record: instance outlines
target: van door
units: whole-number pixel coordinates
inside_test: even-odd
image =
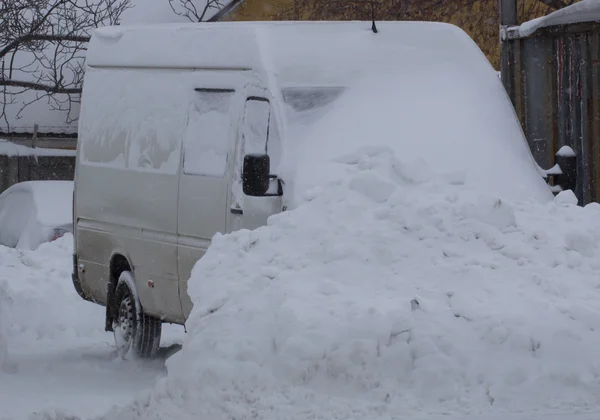
[[[187,283],[194,265],[204,254],[216,232],[225,233],[227,218],[227,201],[229,186],[228,163],[232,141],[235,135],[234,122],[235,118],[232,111],[235,94],[234,89],[196,89],[196,94],[190,110],[188,126],[184,139],[183,159],[179,185],[178,210],[178,247],[179,293],[183,313],[186,318],[193,307],[187,292]]]
[[[273,156],[273,151],[278,140],[274,132],[273,116],[269,100],[263,97],[253,96],[247,98],[245,103],[241,134],[241,142],[236,160],[236,176],[241,176],[241,169],[243,162],[243,157],[248,154],[269,154],[272,164],[278,160],[278,156]],[[269,192],[273,195],[262,197],[252,197],[241,194],[239,198],[234,197],[230,211],[233,216],[232,224],[234,230],[242,228],[253,229],[266,225],[269,216],[281,211],[282,203],[281,196],[277,196],[278,182],[275,178]],[[241,184],[241,179],[236,179],[237,184]]]

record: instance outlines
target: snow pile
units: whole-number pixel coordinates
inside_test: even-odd
[[[216,237],[204,258],[195,267],[189,289],[195,306],[188,324],[188,335],[182,351],[168,362],[169,375],[150,396],[133,406],[112,411],[104,418],[233,418],[251,415],[260,418],[386,418],[412,413],[501,412],[548,412],[600,409],[600,363],[598,359],[600,314],[600,204],[578,208],[571,192],[561,193],[553,202],[544,204],[533,201],[504,202],[495,195],[473,191],[451,179],[437,178],[418,183],[397,176],[406,166],[389,151],[362,149],[344,163],[344,178],[307,192],[305,204],[271,218],[267,227]]]
[[[73,181],[28,181],[16,184],[10,187],[0,195],[0,244],[10,247],[33,250],[53,238],[55,228],[59,228],[65,231],[72,231]]]
[[[519,26],[519,35],[523,37],[529,36],[539,29],[544,27],[582,22],[600,21],[600,2],[597,0],[583,0],[547,15],[524,23]]]
[[[72,235],[68,234],[51,243],[42,244],[35,252],[0,247],[0,263],[2,267],[0,274],[0,283],[4,283],[6,292],[11,299],[10,316],[11,322],[6,334],[10,340],[35,342],[39,345],[49,346],[54,342],[61,345],[61,341],[86,335],[93,336],[95,332],[95,324],[89,322],[94,319],[99,326],[102,322],[102,308],[84,301],[77,295],[71,282],[72,262]]]
[[[37,213],[37,220],[42,224],[48,226],[61,226],[73,223],[72,210],[74,181],[31,181],[27,183],[31,189]]]

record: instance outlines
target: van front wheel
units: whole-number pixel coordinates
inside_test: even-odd
[[[162,322],[158,319],[144,314],[143,309],[135,292],[135,283],[132,275],[130,271],[125,271],[120,275],[115,294],[115,303],[113,321],[113,329],[117,351],[120,357],[125,358],[130,354],[135,357],[144,358],[150,358],[154,357],[159,347]]]

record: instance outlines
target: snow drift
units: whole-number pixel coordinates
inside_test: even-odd
[[[269,227],[217,237],[205,257],[197,264],[189,290],[195,306],[188,324],[189,336],[181,352],[170,359],[168,380],[160,382],[153,395],[134,406],[111,413],[107,418],[228,418],[251,413],[259,418],[388,418],[409,413],[503,412],[570,412],[600,408],[600,364],[595,351],[600,345],[599,274],[600,206],[576,207],[570,193],[562,193],[552,204],[510,203],[438,179],[423,184],[394,182],[396,162],[392,154],[363,152],[358,160],[347,164],[348,181],[311,191],[309,203],[271,218]]]
[[[102,321],[103,309],[84,301],[76,294],[70,278],[72,269],[72,246],[73,238],[70,233],[51,243],[44,243],[35,251],[13,249],[0,246],[0,260],[2,267],[0,274],[0,287],[4,286],[4,290],[11,302],[9,313],[11,322],[7,326],[7,337],[12,341],[24,342],[31,341],[48,348],[54,343],[60,345],[76,337],[97,337],[96,325],[89,320]]]
[[[104,419],[164,418],[387,419],[405,415],[447,414],[584,412],[600,409],[600,365],[596,353],[600,340],[596,330],[600,322],[600,204],[577,207],[574,195],[567,191],[552,200],[517,132],[503,130],[497,114],[469,97],[457,108],[431,94],[427,100],[440,117],[412,133],[397,127],[417,117],[389,85],[375,83],[369,94],[362,91],[361,102],[351,94],[305,133],[307,141],[323,154],[296,155],[298,207],[269,218],[268,227],[216,236],[206,255],[195,266],[188,290],[195,306],[188,321],[188,336],[181,351],[168,361],[169,374],[152,392],[132,405],[111,410]],[[489,132],[478,128],[474,137],[463,113],[488,123]],[[473,148],[449,147],[442,138],[460,140],[461,132]],[[385,85],[390,99],[379,101]]]

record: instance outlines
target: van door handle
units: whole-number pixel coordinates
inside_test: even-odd
[[[243,209],[239,208],[230,208],[230,212],[233,214],[238,215],[243,215]]]

